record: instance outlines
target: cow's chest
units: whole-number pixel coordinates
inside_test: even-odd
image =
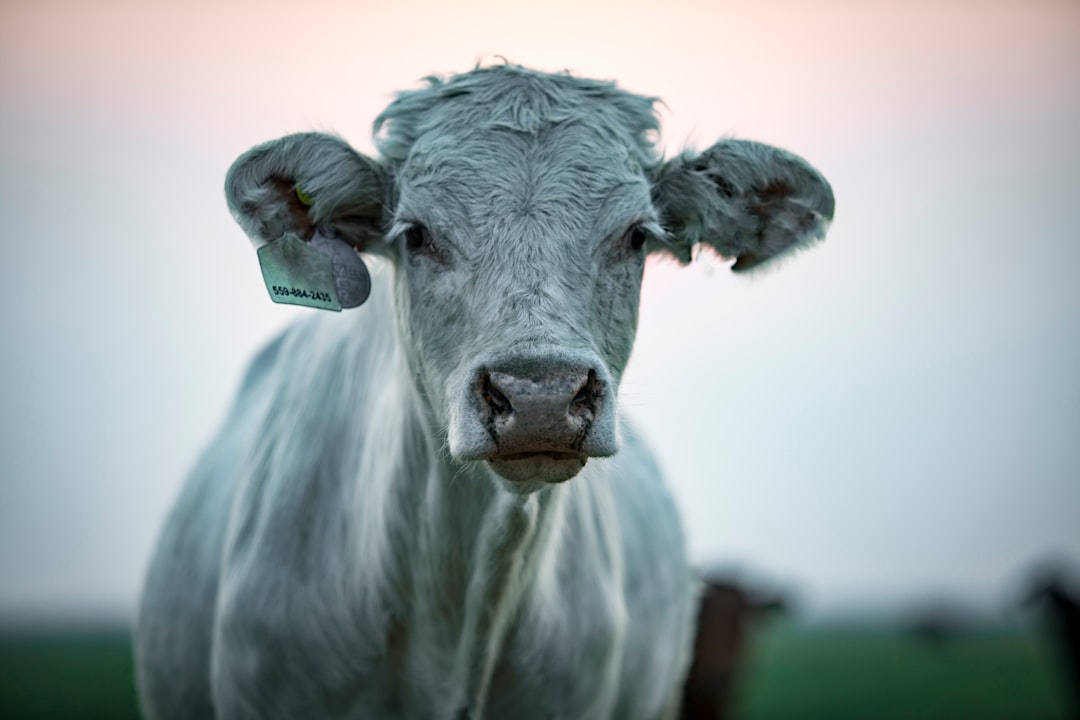
[[[368,645],[375,636],[384,652],[370,658],[357,676],[358,706],[380,709],[386,717],[421,718],[457,718],[460,709],[483,705],[482,718],[609,718],[614,708],[627,622],[619,575],[614,567],[591,564],[581,552],[567,554],[554,573],[525,584],[509,617],[504,633],[497,636],[470,637],[469,611],[482,614],[490,608],[463,607],[463,598],[451,589],[437,596],[394,598],[388,606],[384,624],[366,629],[357,640]],[[483,648],[489,661],[480,700],[476,699],[477,671],[464,648],[470,645]]]
[[[518,718],[610,718],[615,704],[625,629],[625,617],[616,602],[603,609],[594,606],[590,611],[572,619],[566,618],[562,630],[555,632],[546,626],[524,627],[510,640],[493,676],[487,702],[487,716],[493,718],[513,717]]]
[[[501,647],[492,651],[497,653],[483,702],[485,718],[609,718],[614,706],[626,621],[618,599],[606,603],[592,602],[566,606],[567,613],[560,618],[541,618],[524,608],[514,620]],[[359,706],[383,708],[388,717],[419,718],[444,718],[475,717],[466,677],[459,665],[460,632],[431,632],[419,627],[395,622],[386,630],[386,656],[372,660],[360,683],[368,687]]]

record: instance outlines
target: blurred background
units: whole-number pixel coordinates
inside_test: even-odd
[[[228,164],[251,145],[291,132],[332,129],[369,154],[371,121],[400,88],[502,58],[534,68],[616,80],[628,90],[662,97],[663,143],[669,155],[732,135],[780,145],[806,157],[834,184],[837,214],[826,242],[762,276],[737,278],[715,257],[647,266],[638,343],[619,398],[656,450],[684,515],[691,555],[722,591],[713,648],[727,657],[708,682],[736,718],[1055,718],[1077,713],[1074,644],[1080,541],[1080,7],[1076,0],[691,2],[584,1],[427,3],[2,0],[0,12],[0,268],[0,717],[123,717],[134,715],[127,633],[154,536],[186,472],[221,421],[245,366],[261,344],[305,310],[270,303],[251,247],[224,207],[222,183]]]

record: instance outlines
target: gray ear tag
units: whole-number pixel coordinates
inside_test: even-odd
[[[360,305],[366,300],[370,291],[370,276],[361,258],[351,246],[339,239],[316,233],[311,242],[306,242],[290,232],[279,239],[259,248],[257,252],[265,284],[272,300],[277,303],[299,305],[335,311]]]
[[[317,231],[310,242],[310,246],[331,257],[333,282],[341,308],[352,308],[363,304],[369,296],[371,285],[369,272],[359,253],[350,245],[338,238],[324,235]]]

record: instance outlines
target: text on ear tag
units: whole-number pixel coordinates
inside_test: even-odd
[[[341,311],[341,306],[337,298],[333,280],[331,258],[293,234],[287,234],[279,239],[259,248],[257,252],[265,284],[272,300],[276,303],[300,305],[328,310]]]
[[[277,303],[291,304],[335,311],[358,306],[366,300],[370,292],[370,276],[362,259],[350,245],[339,239],[316,232],[310,242],[305,242],[294,234],[287,234],[277,240],[259,248],[257,252],[265,284],[272,300]]]

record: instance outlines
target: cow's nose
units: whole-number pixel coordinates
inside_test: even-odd
[[[594,369],[575,367],[561,367],[523,376],[506,372],[490,371],[483,373],[480,384],[480,412],[502,455],[553,452],[581,452],[586,437],[604,402],[604,389]]]
[[[458,461],[486,461],[496,474],[516,484],[515,493],[523,487],[535,489],[536,483],[562,482],[579,473],[589,458],[612,456],[618,448],[614,387],[604,364],[594,353],[554,348],[532,348],[526,353],[515,352],[490,355],[473,366],[458,398],[450,407],[447,442],[451,455]]]

